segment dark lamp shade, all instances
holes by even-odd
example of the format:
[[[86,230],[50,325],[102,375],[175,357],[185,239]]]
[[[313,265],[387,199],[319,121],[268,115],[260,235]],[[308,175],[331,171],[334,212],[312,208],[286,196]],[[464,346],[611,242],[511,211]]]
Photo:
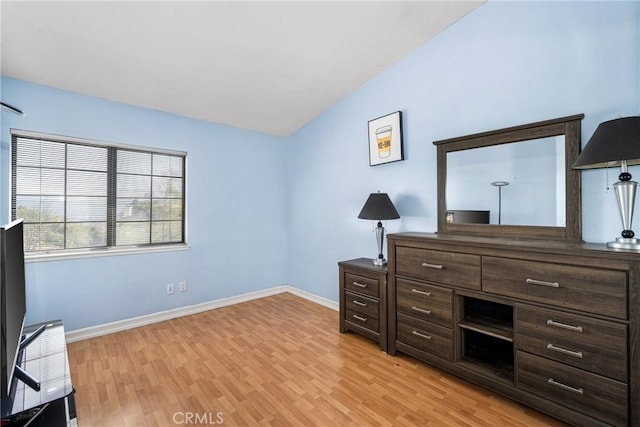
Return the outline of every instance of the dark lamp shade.
[[[386,193],[371,193],[365,203],[358,217],[359,219],[378,220],[388,220],[401,218],[389,197]]]
[[[622,160],[627,160],[627,165],[635,165],[640,164],[640,116],[629,117],[616,119],[604,122],[599,125],[582,152],[578,157],[573,166],[574,169],[586,169],[619,166]]]

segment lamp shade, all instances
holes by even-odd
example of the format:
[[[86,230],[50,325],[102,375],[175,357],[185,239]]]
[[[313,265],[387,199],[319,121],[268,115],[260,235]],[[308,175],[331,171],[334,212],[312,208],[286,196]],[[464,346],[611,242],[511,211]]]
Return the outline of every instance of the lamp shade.
[[[640,116],[629,117],[616,119],[604,122],[599,125],[583,150],[576,160],[573,166],[574,169],[584,169],[610,167],[621,165],[621,161],[626,160],[628,165],[635,165],[640,164]]]
[[[381,193],[371,193],[365,203],[358,217],[359,219],[378,220],[388,220],[401,218],[389,197],[386,193]]]

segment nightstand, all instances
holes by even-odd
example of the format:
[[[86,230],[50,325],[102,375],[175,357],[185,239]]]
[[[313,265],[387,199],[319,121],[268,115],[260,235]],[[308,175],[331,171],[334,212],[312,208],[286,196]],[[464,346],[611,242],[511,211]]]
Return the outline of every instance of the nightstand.
[[[379,343],[381,349],[387,352],[387,324],[386,319],[387,279],[387,266],[374,266],[372,258],[360,258],[351,260],[339,262],[340,333],[350,331],[360,334]]]

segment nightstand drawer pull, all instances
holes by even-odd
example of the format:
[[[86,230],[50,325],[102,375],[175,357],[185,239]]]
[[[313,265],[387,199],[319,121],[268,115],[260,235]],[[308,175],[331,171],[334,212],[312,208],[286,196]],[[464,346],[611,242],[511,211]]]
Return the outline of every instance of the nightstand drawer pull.
[[[363,317],[356,314],[355,313],[352,317],[360,321],[365,322],[368,320],[366,317]]]
[[[424,309],[414,306],[412,306],[411,309],[420,313],[426,314],[429,315],[431,314],[431,310]]]
[[[413,329],[412,334],[425,339],[430,340],[431,340],[431,336],[423,334]]]
[[[364,303],[358,300],[353,300],[353,304],[355,304],[362,307],[367,307],[368,304],[366,303]]]
[[[355,286],[362,288],[367,288],[368,286],[367,284],[363,284],[359,282],[355,281],[352,284]]]
[[[550,282],[527,278],[525,282],[528,284],[557,288],[561,285],[557,282]]]
[[[548,380],[548,384],[557,387],[577,394],[582,395],[584,394],[584,390],[581,388],[575,388],[556,381],[554,379],[550,378]]]
[[[552,344],[547,344],[547,345],[546,349],[551,350],[565,354],[575,357],[579,358],[583,358],[583,353],[579,351],[574,351],[560,347],[556,346]]]
[[[436,269],[440,270],[444,269],[444,265],[438,264],[432,264],[425,262],[421,264],[423,265],[421,266],[428,268]]]
[[[575,326],[562,323],[551,320],[547,320],[546,324],[549,326],[553,326],[555,327],[569,330],[582,333],[583,331],[583,327],[581,326]]]
[[[411,292],[427,296],[432,296],[432,294],[431,292],[423,291],[412,287]]]

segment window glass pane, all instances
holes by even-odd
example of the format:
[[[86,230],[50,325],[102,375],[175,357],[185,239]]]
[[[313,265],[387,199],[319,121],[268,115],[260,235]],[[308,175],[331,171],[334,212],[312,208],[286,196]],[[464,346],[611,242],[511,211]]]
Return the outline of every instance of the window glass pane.
[[[183,161],[182,157],[166,155],[154,154],[153,157],[153,175],[158,175],[176,177],[182,177]]]
[[[27,167],[16,167],[16,193],[25,195],[29,194],[34,195],[42,194],[43,195],[64,195],[64,170],[54,169],[42,169]]]
[[[182,198],[182,179],[178,178],[171,178],[159,177],[153,176],[153,190],[152,197],[157,198]]]
[[[18,138],[16,161],[18,166],[33,166],[40,167],[61,168],[65,168],[65,144],[55,142],[34,140],[32,139]]]
[[[182,220],[182,199],[163,199],[157,200],[157,199],[153,201],[153,220]]]
[[[67,221],[74,222],[97,221],[106,221],[107,211],[107,197],[67,197]]]
[[[57,224],[24,224],[24,236],[25,250],[30,251],[47,251],[64,249],[64,232],[65,228],[63,223]]]
[[[182,221],[158,221],[152,223],[152,243],[175,242],[183,242],[182,233]]]
[[[117,224],[116,231],[116,245],[120,246],[121,245],[146,244],[150,243],[149,240],[149,234],[150,222],[121,222]]]
[[[72,169],[76,169],[100,171],[107,172],[107,166],[108,152],[107,148],[72,144],[68,144],[67,149],[67,168]]]
[[[122,198],[130,197],[133,198],[149,198],[151,194],[151,177],[149,176],[130,175],[118,174],[117,179],[117,197]]]
[[[60,196],[16,196],[16,213],[18,218],[23,218],[26,223],[33,222],[64,222],[64,197]]]
[[[66,247],[69,249],[96,247],[106,246],[106,222],[89,222],[85,223],[67,223]]]
[[[151,173],[151,154],[147,153],[123,150],[118,150],[117,157],[117,173],[126,173],[150,175]]]
[[[107,196],[107,174],[103,172],[93,172],[69,170],[67,172],[67,194],[70,195],[88,196],[92,195],[97,196]]]
[[[118,199],[117,202],[116,216],[117,221],[150,221],[150,199]]]

